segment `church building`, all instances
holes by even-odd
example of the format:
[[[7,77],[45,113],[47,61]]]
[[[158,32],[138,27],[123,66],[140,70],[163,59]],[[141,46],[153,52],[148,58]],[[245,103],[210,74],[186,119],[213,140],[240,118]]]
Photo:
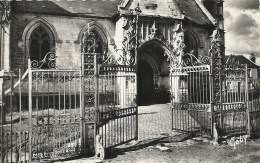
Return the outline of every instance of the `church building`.
[[[197,58],[201,56],[207,55],[210,48],[211,36],[214,29],[219,28],[223,37],[224,32],[223,19],[223,0],[104,0],[80,1],[6,1],[0,2],[1,12],[0,50],[1,54],[1,59],[0,66],[2,71],[12,71],[17,74],[19,68],[24,73],[28,68],[28,60],[35,61],[42,61],[48,52],[55,52],[55,67],[58,69],[80,69],[81,65],[81,53],[86,52],[82,46],[82,42],[85,32],[91,31],[96,39],[96,43],[95,52],[102,56],[113,56],[118,57],[121,55],[120,50],[125,49],[129,50],[129,57],[126,61],[130,64],[135,64],[137,68],[137,78],[139,105],[145,105],[159,103],[165,103],[170,101],[169,57],[175,49],[174,38],[174,31],[179,30],[183,33],[182,38],[185,44],[184,53],[190,53]],[[131,37],[136,33],[131,33],[136,26],[137,42],[131,44]],[[132,57],[131,46],[136,46],[138,43],[137,56]],[[138,22],[131,21],[129,19],[138,13]]]

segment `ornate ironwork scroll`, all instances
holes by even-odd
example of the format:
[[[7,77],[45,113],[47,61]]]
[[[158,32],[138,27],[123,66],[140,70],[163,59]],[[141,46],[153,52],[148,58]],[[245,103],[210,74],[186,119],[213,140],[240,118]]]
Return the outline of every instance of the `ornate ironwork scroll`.
[[[48,69],[55,69],[56,67],[56,55],[55,51],[50,51],[52,52],[48,52],[42,60],[40,61],[35,60],[31,61],[31,68],[34,69],[43,69],[41,68]]]
[[[123,45],[122,49],[117,49],[115,46],[115,51],[110,55],[108,56],[104,62],[105,63],[119,65],[135,65],[137,61],[136,60],[136,50],[138,47],[138,23],[139,15],[142,11],[140,10],[139,3],[138,5],[134,10],[130,10],[130,12],[128,16],[126,17],[124,17],[124,23],[122,28],[124,29],[124,36],[122,44]]]
[[[198,59],[196,56],[195,57],[192,50],[190,53],[187,53],[182,56],[182,66],[186,67],[187,66],[196,66],[209,65],[210,63],[210,57],[208,56],[202,56],[200,55]]]
[[[212,99],[212,103],[214,103],[214,111],[220,111],[222,88],[222,65],[222,59],[220,45],[220,35],[218,29],[214,30],[213,32],[211,44],[211,47],[209,51],[209,54],[211,58],[211,63],[213,86],[212,90],[213,92]]]
[[[95,72],[97,67],[96,66],[96,54],[90,53],[86,53],[83,57],[84,71],[83,69],[84,76],[83,80],[84,84],[84,96],[85,118],[87,122],[94,122],[95,120],[95,107],[94,109],[95,101],[95,89],[97,89],[95,85]]]
[[[94,30],[92,31],[91,32],[90,27],[88,27],[88,29],[83,33],[83,37],[81,41],[82,61],[82,88],[83,93],[82,102],[82,113],[83,113],[82,117],[83,131],[83,137],[82,143],[86,146],[83,150],[84,153],[89,152],[93,152],[94,150],[94,146],[96,115],[97,111],[98,87],[98,76],[97,78],[98,69],[97,62],[103,62],[104,59],[106,54],[105,55],[102,51],[102,44],[97,43],[100,41],[98,37],[98,35]]]
[[[98,46],[96,42],[96,39],[94,34],[91,30],[90,32],[90,29],[86,29],[88,30],[84,32],[83,35],[82,44],[81,42],[82,47],[82,51],[85,53],[95,53],[96,49]]]
[[[167,45],[172,52],[172,53],[167,54],[168,59],[170,62],[170,69],[185,67],[190,66],[199,66],[210,65],[210,56],[206,55],[199,55],[198,58],[193,54],[194,52],[193,50],[188,53],[184,53],[184,48],[185,50],[186,46],[184,43],[184,33],[181,24],[176,24],[174,29],[172,30],[173,34],[172,33],[173,41],[167,42],[166,46]],[[215,45],[218,43],[214,43],[214,46],[211,50],[216,50]],[[215,55],[215,51],[214,52]]]
[[[176,24],[175,28],[173,30],[173,41],[168,44],[168,48],[169,46],[172,52],[173,53],[168,54],[168,60],[170,60],[170,69],[179,68],[177,67],[196,66],[209,65],[210,63],[210,57],[208,56],[204,56],[200,55],[198,59],[195,55],[194,57],[193,51],[184,54],[184,50],[186,46],[185,47],[184,40],[184,33],[181,24]]]

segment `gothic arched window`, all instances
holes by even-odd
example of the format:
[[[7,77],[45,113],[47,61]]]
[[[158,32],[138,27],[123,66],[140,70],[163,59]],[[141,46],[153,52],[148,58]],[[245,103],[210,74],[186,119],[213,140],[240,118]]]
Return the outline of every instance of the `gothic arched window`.
[[[185,32],[184,37],[184,43],[186,46],[185,50],[183,51],[186,53],[191,53],[189,52],[193,51],[193,55],[196,57],[198,57],[198,45],[195,37],[189,32]]]
[[[45,55],[53,49],[54,45],[53,37],[51,35],[50,31],[44,27],[40,25],[41,26],[36,27],[31,34],[29,40],[29,55],[31,60],[41,61],[45,56]]]

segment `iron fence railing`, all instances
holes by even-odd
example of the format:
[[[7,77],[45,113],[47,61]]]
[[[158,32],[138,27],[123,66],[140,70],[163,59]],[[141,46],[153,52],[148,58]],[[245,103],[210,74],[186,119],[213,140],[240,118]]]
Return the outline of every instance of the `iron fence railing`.
[[[134,66],[119,66],[121,65],[113,66],[104,66],[106,65],[100,67],[98,81],[99,79],[98,106],[98,128],[97,132],[101,137],[101,144],[106,148],[110,148],[127,142],[132,140],[137,139],[138,122],[137,121],[137,114],[136,93],[137,95],[136,86],[136,71]]]
[[[2,92],[1,125],[1,162],[24,162],[48,159],[52,160],[62,157],[68,157],[81,154],[81,132],[80,127],[81,123],[80,106],[80,102],[81,86],[80,88],[81,72],[78,70],[54,70],[30,69],[22,77],[20,70],[18,75],[15,79],[12,75],[5,79],[4,80]]]
[[[260,79],[256,79],[252,80],[249,80],[249,99],[248,104],[250,117],[250,121],[251,135],[259,137],[260,135]]]
[[[210,68],[207,64],[203,66],[195,66],[187,67],[172,69],[171,76],[170,75],[171,81],[171,98],[173,106],[172,113],[172,129],[200,134],[211,135],[212,127],[211,129],[212,123],[212,111],[211,101],[210,72]]]

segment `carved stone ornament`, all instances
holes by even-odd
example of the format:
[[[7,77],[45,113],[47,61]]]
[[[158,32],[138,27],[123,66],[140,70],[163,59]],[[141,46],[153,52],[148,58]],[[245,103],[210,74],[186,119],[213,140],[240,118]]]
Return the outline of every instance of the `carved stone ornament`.
[[[221,41],[220,34],[218,29],[215,29],[213,32],[212,36],[210,37],[212,37],[211,46],[210,51],[209,49],[210,57],[216,58],[214,57],[221,57]]]
[[[173,41],[168,44],[167,46],[171,48],[172,53],[167,54],[168,59],[170,62],[170,70],[173,69],[182,67],[193,66],[199,66],[210,65],[211,57],[221,56],[221,41],[219,31],[215,30],[212,35],[211,48],[209,51],[209,55],[199,55],[198,58],[194,55],[194,51],[192,50],[188,53],[184,53],[185,46],[184,41],[184,32],[182,28],[181,24],[177,24],[173,30]]]
[[[137,36],[138,30],[138,19],[139,15],[141,12],[139,5],[138,3],[138,5],[134,10],[130,10],[130,14],[132,14],[125,17],[124,18],[124,22],[122,27],[124,30],[124,37],[122,43],[122,49],[117,49],[117,47],[115,47],[115,49],[113,53],[107,57],[107,58],[104,63],[120,65],[130,65],[132,66],[136,64],[136,50],[138,47],[138,40]]]
[[[184,41],[184,32],[181,24],[176,24],[175,28],[173,30],[173,40],[170,44],[170,45],[172,52],[172,53],[167,56],[170,61],[170,68],[175,68],[181,66],[183,63],[182,56],[183,58],[185,46]]]
[[[150,27],[151,34],[149,35],[149,39],[153,39],[156,38],[157,30],[156,26],[155,25],[155,20],[151,29]]]
[[[0,24],[6,23],[10,23],[11,19],[11,11],[10,2],[7,2],[3,1],[5,2],[0,2]]]

